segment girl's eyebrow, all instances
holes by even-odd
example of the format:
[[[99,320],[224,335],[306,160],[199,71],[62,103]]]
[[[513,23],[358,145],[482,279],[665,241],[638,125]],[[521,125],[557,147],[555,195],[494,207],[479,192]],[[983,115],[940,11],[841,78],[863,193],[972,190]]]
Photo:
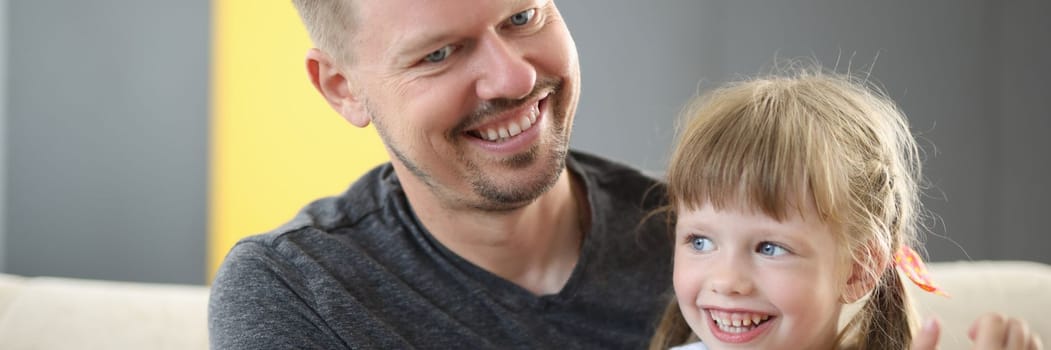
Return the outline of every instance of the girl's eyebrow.
[[[679,222],[684,223],[684,225],[694,231],[700,230],[701,231],[710,231],[713,229],[709,223],[702,219],[692,218],[688,220],[683,220],[681,217],[676,220]]]

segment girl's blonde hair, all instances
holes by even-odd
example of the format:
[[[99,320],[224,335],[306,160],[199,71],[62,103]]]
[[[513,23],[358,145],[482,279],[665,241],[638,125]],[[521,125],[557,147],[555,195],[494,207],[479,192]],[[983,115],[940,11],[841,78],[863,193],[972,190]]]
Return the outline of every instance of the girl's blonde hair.
[[[736,205],[753,208],[780,220],[801,207],[804,200],[812,200],[821,220],[838,228],[835,239],[873,287],[864,305],[840,333],[839,347],[861,349],[907,349],[916,323],[902,279],[893,264],[893,254],[901,247],[914,244],[918,231],[920,162],[918,148],[902,113],[880,90],[857,78],[813,69],[732,83],[695,100],[685,111],[686,120],[667,172],[669,212],[673,219],[678,209],[693,210],[707,202],[720,209]],[[684,342],[691,334],[676,305],[669,306],[650,347],[663,348]]]

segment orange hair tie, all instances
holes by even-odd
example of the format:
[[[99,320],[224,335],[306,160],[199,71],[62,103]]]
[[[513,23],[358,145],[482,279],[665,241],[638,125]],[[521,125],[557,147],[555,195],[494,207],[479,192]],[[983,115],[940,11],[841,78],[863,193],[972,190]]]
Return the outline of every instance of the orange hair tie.
[[[923,261],[917,252],[907,245],[903,245],[896,253],[894,259],[896,267],[910,279],[915,284],[920,288],[931,293],[948,297],[950,296],[932,281],[929,273]]]

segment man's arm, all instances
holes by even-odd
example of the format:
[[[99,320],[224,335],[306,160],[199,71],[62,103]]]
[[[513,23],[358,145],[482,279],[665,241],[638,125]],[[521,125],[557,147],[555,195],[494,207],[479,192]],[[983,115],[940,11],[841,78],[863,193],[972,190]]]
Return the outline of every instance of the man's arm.
[[[233,248],[224,261],[213,283],[209,304],[209,322],[210,344],[212,349],[336,349],[347,348],[312,307],[303,275],[271,249],[257,242],[242,242]]]

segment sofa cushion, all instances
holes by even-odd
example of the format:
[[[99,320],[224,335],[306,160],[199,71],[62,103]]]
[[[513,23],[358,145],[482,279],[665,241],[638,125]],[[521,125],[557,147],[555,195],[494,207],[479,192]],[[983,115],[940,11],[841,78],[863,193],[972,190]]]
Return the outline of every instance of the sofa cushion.
[[[1046,345],[1051,336],[1051,319],[1046,315],[1051,309],[1051,266],[1032,262],[1010,261],[980,261],[976,262],[954,262],[930,264],[929,268],[934,281],[946,290],[950,297],[945,297],[925,292],[910,283],[910,291],[918,311],[925,316],[933,315],[939,318],[943,326],[941,348],[946,349],[970,349],[970,344],[966,332],[976,318],[982,314],[993,311],[1024,319],[1028,322],[1032,330],[1040,334]]]
[[[9,289],[20,282],[6,306],[0,308],[0,348],[5,349],[207,349],[207,309],[208,289],[204,286],[189,286],[100,281],[62,278],[5,278],[0,280],[0,291],[5,283]],[[3,302],[5,292],[0,292],[0,306]]]
[[[14,299],[17,294],[21,292],[21,289],[24,284],[25,277],[4,274],[0,274],[0,315],[3,315],[4,311]]]

